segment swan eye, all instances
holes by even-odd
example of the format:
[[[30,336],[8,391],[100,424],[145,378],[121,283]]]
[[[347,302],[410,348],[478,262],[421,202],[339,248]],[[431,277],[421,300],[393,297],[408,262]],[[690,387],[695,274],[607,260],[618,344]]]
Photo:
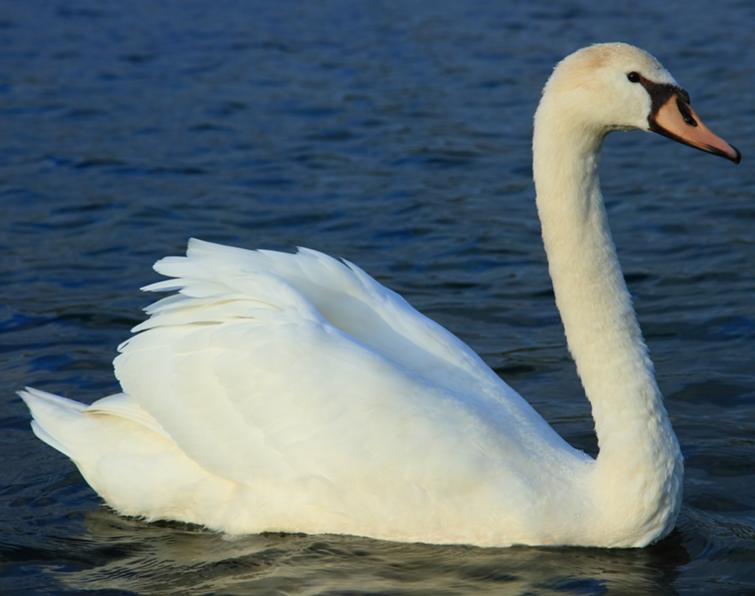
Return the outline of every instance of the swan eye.
[[[641,82],[640,81],[640,77],[639,73],[633,71],[627,74],[627,78],[630,82],[635,83]]]

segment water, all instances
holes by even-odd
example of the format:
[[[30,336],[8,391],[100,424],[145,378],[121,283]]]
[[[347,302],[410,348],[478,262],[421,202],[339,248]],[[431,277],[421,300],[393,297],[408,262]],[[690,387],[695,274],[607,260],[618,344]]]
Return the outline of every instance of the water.
[[[0,425],[0,592],[14,593],[98,590],[113,593],[338,593],[631,593],[740,594],[755,590],[755,458],[753,268],[755,98],[753,92],[755,5],[749,2],[635,2],[628,8],[584,2],[319,2],[315,3],[43,1],[6,2],[0,4],[0,331]],[[88,401],[115,390],[110,361],[149,300],[136,289],[156,279],[149,267],[159,256],[181,253],[189,235],[246,246],[285,249],[302,244],[353,260],[467,341],[572,443],[594,454],[593,425],[565,346],[552,298],[533,203],[529,153],[531,118],[543,83],[556,59],[589,42],[620,39],[632,42],[656,54],[691,93],[697,109],[711,127],[743,150],[742,167],[647,134],[614,135],[606,144],[601,173],[616,242],[686,461],[685,500],[677,530],[660,544],[643,550],[436,547],[327,536],[252,536],[231,540],[198,528],[121,518],[104,507],[67,460],[34,438],[15,390],[27,383]]]

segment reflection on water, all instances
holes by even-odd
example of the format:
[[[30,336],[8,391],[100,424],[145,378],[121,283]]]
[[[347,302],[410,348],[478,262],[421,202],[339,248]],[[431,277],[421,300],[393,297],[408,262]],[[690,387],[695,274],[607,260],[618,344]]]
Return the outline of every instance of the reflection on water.
[[[512,2],[308,2],[180,2],[50,1],[4,3],[0,15],[0,417],[0,592],[33,593],[94,589],[148,593],[313,593],[347,591],[398,593],[742,594],[755,591],[755,423],[752,355],[755,351],[753,206],[755,138],[755,49],[751,37],[755,3],[732,0],[713,4],[692,0],[624,5],[581,0]],[[249,247],[288,249],[301,244],[352,260],[467,341],[573,444],[593,454],[597,450],[590,414],[564,344],[547,276],[530,181],[530,124],[541,87],[556,60],[581,45],[619,39],[633,42],[657,54],[692,95],[697,110],[709,125],[743,150],[741,168],[648,134],[617,134],[606,140],[601,174],[615,239],[685,460],[685,501],[677,530],[660,544],[644,550],[546,549],[485,549],[384,543],[352,537],[256,536],[231,540],[196,528],[123,519],[106,510],[67,460],[32,437],[27,413],[13,392],[27,383],[89,402],[116,389],[110,362],[148,300],[135,289],[156,279],[149,268],[158,257],[181,252],[189,235]]]
[[[123,518],[103,508],[87,514],[85,524],[88,539],[94,544],[108,544],[113,551],[106,563],[94,568],[67,574],[64,582],[68,588],[129,589],[137,592],[184,593],[190,590],[197,592],[250,593],[257,591],[292,593],[352,591],[442,594],[465,594],[482,589],[518,594],[593,593],[618,590],[628,594],[669,593],[680,567],[690,561],[678,532],[659,545],[644,550],[566,549],[533,548],[487,549],[471,547],[400,544],[353,537],[290,535],[268,535],[231,538],[176,524],[148,524]],[[175,569],[183,570],[177,577]]]

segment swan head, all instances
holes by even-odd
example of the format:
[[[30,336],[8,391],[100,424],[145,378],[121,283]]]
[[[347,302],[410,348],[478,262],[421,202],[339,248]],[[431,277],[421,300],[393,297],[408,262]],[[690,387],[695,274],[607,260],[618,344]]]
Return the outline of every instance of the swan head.
[[[718,155],[739,163],[742,157],[738,150],[708,129],[691,106],[690,96],[652,55],[638,48],[625,43],[602,43],[583,48],[564,58],[556,67],[544,89],[541,107],[555,109],[557,120],[570,122],[593,132],[600,138],[612,130],[638,129],[655,132],[701,150]]]

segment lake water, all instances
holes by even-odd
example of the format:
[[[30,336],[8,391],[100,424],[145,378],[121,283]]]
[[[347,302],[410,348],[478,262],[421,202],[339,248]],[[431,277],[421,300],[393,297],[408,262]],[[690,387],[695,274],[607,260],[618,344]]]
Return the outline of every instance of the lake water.
[[[0,3],[0,426],[0,592],[21,594],[95,590],[105,593],[282,593],[742,594],[755,591],[755,365],[753,157],[755,153],[755,4],[749,1],[589,2],[218,2],[8,1]],[[551,294],[533,201],[530,167],[531,118],[542,86],[557,59],[589,42],[627,40],[656,54],[690,93],[706,124],[743,150],[741,167],[649,134],[615,134],[606,143],[601,172],[615,239],[686,462],[684,505],[677,528],[664,542],[642,550],[444,547],[389,543],[351,537],[270,535],[231,539],[194,527],[121,518],[104,507],[68,460],[33,437],[27,412],[13,392],[27,383],[88,402],[117,389],[110,362],[150,299],[136,289],[156,279],[150,265],[161,256],[181,253],[189,235],[243,246],[287,249],[300,244],[351,259],[468,342],[573,444],[595,454],[591,416],[569,357]]]

